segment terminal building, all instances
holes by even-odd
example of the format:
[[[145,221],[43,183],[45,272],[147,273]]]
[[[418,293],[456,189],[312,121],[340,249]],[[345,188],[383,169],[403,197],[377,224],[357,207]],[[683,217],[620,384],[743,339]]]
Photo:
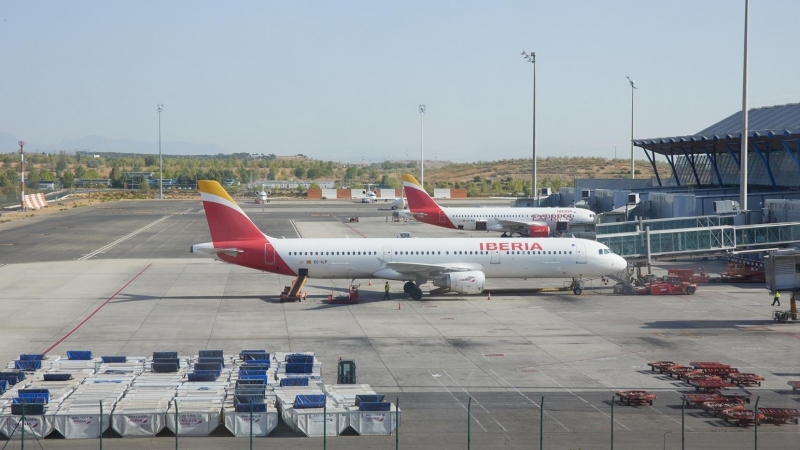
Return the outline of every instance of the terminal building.
[[[741,127],[741,112],[737,112],[695,134],[634,140],[634,145],[644,151],[655,172],[655,178],[650,180],[576,180],[575,187],[563,188],[542,200],[542,206],[580,206],[595,210],[600,220],[595,229],[596,239],[631,261],[648,262],[655,258],[695,257],[746,254],[758,259],[764,251],[798,246],[800,240],[800,103],[751,109],[749,113],[748,150],[748,211],[742,211],[739,204]],[[669,171],[659,170],[656,157],[666,159]]]

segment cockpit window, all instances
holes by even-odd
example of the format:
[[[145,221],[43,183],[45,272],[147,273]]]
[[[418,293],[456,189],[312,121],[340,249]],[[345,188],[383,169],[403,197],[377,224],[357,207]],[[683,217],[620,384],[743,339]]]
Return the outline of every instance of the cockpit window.
[[[608,249],[599,249],[599,254],[608,254],[613,253]]]

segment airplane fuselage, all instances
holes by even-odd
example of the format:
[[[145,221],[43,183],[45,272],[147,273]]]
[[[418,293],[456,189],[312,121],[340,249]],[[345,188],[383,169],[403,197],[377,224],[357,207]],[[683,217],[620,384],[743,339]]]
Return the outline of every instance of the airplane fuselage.
[[[262,241],[244,241],[218,242],[197,245],[231,249],[229,253],[217,254],[220,260],[260,270],[294,276],[306,269],[310,278],[340,279],[347,278],[379,278],[399,280],[414,280],[418,278],[412,274],[398,272],[387,267],[386,263],[401,262],[405,264],[440,265],[484,272],[487,278],[581,278],[607,275],[623,269],[624,260],[616,255],[602,252],[605,247],[591,241],[571,238],[519,239],[510,240],[501,238],[485,239],[459,238],[444,239],[426,238],[398,239],[394,238],[346,239],[271,239]]]
[[[414,214],[417,220],[427,223],[455,229],[506,232],[514,230],[506,223],[511,222],[535,222],[546,223],[550,229],[556,229],[559,222],[572,225],[593,223],[593,212],[584,209],[574,208],[526,208],[496,207],[492,208],[468,207],[456,207],[454,208],[442,208],[438,211],[431,211],[430,213]]]

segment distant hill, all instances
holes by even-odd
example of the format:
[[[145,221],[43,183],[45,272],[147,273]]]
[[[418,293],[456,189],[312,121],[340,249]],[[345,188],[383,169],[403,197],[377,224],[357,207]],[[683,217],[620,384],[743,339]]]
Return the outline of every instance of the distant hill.
[[[100,152],[127,154],[133,153],[144,154],[153,154],[158,153],[158,141],[140,141],[128,139],[113,139],[103,136],[88,136],[77,139],[67,139],[55,144],[46,144],[31,142],[26,142],[26,151],[51,152],[63,150],[71,152],[76,150],[90,152]],[[175,155],[214,155],[226,152],[223,148],[215,144],[199,144],[181,141],[162,141],[162,154]],[[7,153],[17,151],[19,138],[6,133],[0,133],[0,153]]]

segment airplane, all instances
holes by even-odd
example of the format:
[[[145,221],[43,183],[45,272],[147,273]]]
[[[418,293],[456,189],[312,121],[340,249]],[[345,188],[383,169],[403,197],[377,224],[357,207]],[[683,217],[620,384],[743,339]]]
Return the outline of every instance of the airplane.
[[[263,183],[262,185],[262,189],[261,191],[257,193],[257,196],[255,202],[257,204],[262,204],[269,203],[269,199],[268,196],[271,192],[265,190]]]
[[[385,202],[391,201],[391,210],[403,210],[407,208],[407,204],[406,199],[402,197],[396,198],[380,197]],[[362,198],[362,203],[376,203],[378,200],[377,191],[369,189],[372,184],[368,184],[366,190],[361,192],[366,196]]]
[[[575,238],[549,238],[508,241],[500,238],[419,238],[415,239],[393,238],[378,238],[276,239],[262,233],[217,181],[198,181],[212,241],[191,246],[190,252],[208,255],[225,262],[267,272],[303,278],[332,279],[372,278],[405,281],[404,292],[417,301],[424,295],[420,286],[431,280],[439,293],[448,290],[464,294],[475,294],[483,292],[486,278],[572,278],[573,294],[580,295],[582,291],[582,278],[613,275],[628,267],[625,259],[609,250],[607,246],[593,241]]]
[[[502,237],[509,237],[515,233],[530,237],[548,237],[551,230],[563,231],[567,224],[594,224],[595,216],[593,211],[581,208],[518,207],[462,207],[442,208],[430,197],[413,175],[406,174],[402,176],[411,215],[418,221],[447,228],[481,231],[503,232]]]

